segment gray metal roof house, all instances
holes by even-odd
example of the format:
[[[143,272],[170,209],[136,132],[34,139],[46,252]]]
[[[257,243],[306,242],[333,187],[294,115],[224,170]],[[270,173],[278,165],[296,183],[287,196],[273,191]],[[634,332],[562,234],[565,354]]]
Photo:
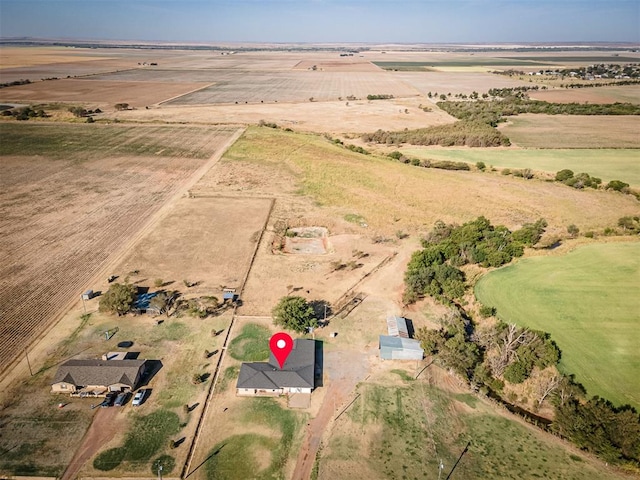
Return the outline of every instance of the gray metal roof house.
[[[424,355],[424,350],[422,349],[418,340],[392,336],[379,335],[380,358],[384,360],[422,360]]]
[[[248,362],[241,365],[237,383],[237,395],[246,396],[276,396],[284,394],[303,393],[311,393],[315,386],[315,341],[306,339],[295,339],[293,348],[281,370],[277,361],[271,352],[269,362]]]
[[[71,359],[59,366],[52,384],[52,393],[69,393],[86,392],[94,394],[100,394],[109,391],[118,391],[135,390],[144,372],[145,360],[133,360]]]

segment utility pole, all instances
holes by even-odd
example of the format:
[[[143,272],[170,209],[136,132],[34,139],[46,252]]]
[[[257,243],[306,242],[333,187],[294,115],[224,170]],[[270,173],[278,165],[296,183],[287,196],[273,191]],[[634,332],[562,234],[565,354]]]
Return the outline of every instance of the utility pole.
[[[444,468],[444,465],[441,458],[440,460],[439,467],[438,480],[442,479],[441,478],[441,475]]]
[[[462,458],[466,452],[467,452],[470,445],[470,441],[469,441],[462,452],[454,465],[452,469],[447,476],[445,480],[449,480],[455,469]]]
[[[31,376],[33,376],[33,374],[32,370],[28,356],[27,349],[25,349],[25,355],[28,366],[30,373]]]

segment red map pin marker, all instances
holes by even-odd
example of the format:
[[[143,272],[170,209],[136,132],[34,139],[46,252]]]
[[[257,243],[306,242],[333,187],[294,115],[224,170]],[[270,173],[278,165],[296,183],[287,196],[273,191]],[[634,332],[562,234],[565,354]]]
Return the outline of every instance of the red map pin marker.
[[[293,348],[293,340],[289,334],[282,332],[278,332],[271,337],[270,342],[270,349],[273,354],[278,362],[281,370],[286,360]]]

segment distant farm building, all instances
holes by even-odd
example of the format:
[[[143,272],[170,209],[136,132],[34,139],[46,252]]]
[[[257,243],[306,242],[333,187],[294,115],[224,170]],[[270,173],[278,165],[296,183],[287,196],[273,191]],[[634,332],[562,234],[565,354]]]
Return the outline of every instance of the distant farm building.
[[[380,335],[379,340],[380,358],[384,360],[422,360],[424,355],[424,351],[421,347],[419,341],[412,339],[392,336]]]
[[[86,290],[82,295],[82,300],[90,300],[94,297],[94,293],[93,290]]]
[[[132,311],[139,314],[144,313],[158,315],[161,313],[159,308],[151,306],[151,300],[158,295],[158,292],[152,292],[150,293],[144,293],[138,294],[136,299],[132,305]]]
[[[73,359],[64,363],[59,367],[52,384],[51,393],[61,393],[95,395],[99,395],[112,392],[135,390],[145,372],[145,360],[111,360],[91,359],[85,360]]]
[[[232,303],[237,301],[238,299],[235,288],[225,288],[223,291],[223,303],[230,302]]]
[[[316,368],[315,349],[315,341],[306,339],[296,339],[292,350],[281,370],[275,357],[271,354],[268,362],[260,362],[242,363],[237,382],[237,395],[244,396],[273,396],[297,394],[310,394],[315,386],[315,372]]]

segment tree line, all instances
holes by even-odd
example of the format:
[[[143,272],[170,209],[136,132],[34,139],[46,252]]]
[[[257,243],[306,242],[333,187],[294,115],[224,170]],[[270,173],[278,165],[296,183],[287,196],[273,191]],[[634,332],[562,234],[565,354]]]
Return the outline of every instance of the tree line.
[[[361,136],[363,141],[391,145],[398,145],[404,143],[419,145],[486,147],[509,146],[511,141],[502,133],[494,128],[507,117],[527,113],[555,115],[640,115],[640,106],[629,103],[599,104],[584,104],[574,103],[562,104],[528,99],[524,90],[516,88],[510,89],[493,89],[492,93],[496,95],[508,95],[504,98],[487,99],[478,99],[474,101],[446,101],[447,96],[441,95],[445,101],[436,103],[440,108],[460,121],[450,124],[419,129],[396,131],[385,131],[380,129],[372,133],[366,133]]]
[[[595,104],[565,103],[567,104],[553,103],[514,96],[509,96],[503,99],[485,100],[479,100],[474,102],[456,101],[437,102],[438,106],[451,115],[461,120],[476,121],[488,124],[494,127],[506,116],[512,116],[525,113],[555,115],[640,115],[640,106],[629,103]]]
[[[483,216],[460,226],[437,222],[423,242],[423,249],[413,254],[405,275],[405,301],[410,302],[428,294],[452,308],[439,319],[440,327],[436,329],[420,328],[416,335],[427,355],[434,355],[437,362],[457,373],[482,393],[503,399],[505,384],[529,383],[535,410],[548,400],[554,408],[554,419],[549,428],[554,433],[573,442],[578,447],[600,456],[607,461],[640,467],[640,414],[629,405],[617,407],[606,400],[596,397],[586,401],[586,390],[570,376],[559,373],[557,366],[562,353],[548,333],[497,321],[476,323],[460,304],[466,289],[464,273],[456,267],[468,264],[478,264],[484,267],[504,265],[524,253],[524,246],[533,246],[539,241],[547,223],[541,219],[512,232],[503,226],[494,226]],[[491,317],[497,315],[494,308],[483,306],[479,309],[480,317]],[[635,227],[635,219],[625,219],[625,224]]]
[[[498,267],[510,262],[513,258],[523,255],[525,246],[533,246],[539,241],[547,225],[545,219],[540,219],[534,223],[526,224],[519,230],[512,232],[503,226],[493,226],[484,216],[459,226],[446,224],[440,221],[435,224],[434,228],[423,241],[423,248],[412,255],[405,274],[405,303],[411,303],[427,295],[434,297],[445,303],[453,303],[461,299],[465,292],[465,275],[458,267],[468,264],[479,264],[484,267]]]
[[[404,143],[419,145],[459,146],[480,147],[510,146],[510,141],[505,135],[484,122],[463,120],[452,124],[429,127],[420,129],[397,131],[385,131],[380,129],[372,133],[366,133],[361,136],[363,141],[390,145],[398,145]]]

